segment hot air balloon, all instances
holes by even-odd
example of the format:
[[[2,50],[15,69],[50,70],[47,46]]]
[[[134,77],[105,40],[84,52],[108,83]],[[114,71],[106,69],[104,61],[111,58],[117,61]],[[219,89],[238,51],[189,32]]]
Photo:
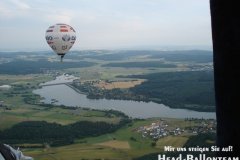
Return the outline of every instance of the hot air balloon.
[[[76,38],[76,34],[74,29],[70,26],[66,24],[56,24],[54,25],[49,27],[46,31],[45,37],[48,44],[54,51],[56,53],[60,56],[61,56],[61,63],[64,56],[71,48],[75,42]]]

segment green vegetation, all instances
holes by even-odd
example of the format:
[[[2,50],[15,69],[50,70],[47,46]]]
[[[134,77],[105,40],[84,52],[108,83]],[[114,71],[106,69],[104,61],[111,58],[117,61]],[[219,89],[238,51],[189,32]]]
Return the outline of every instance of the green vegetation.
[[[140,56],[147,56],[147,58],[154,59],[164,59],[168,61],[175,62],[186,62],[205,63],[212,62],[213,60],[213,55],[212,51],[200,50],[196,50],[170,51],[166,51],[146,50],[130,50],[112,51],[102,50],[100,51],[79,51],[71,53],[71,54],[75,53],[81,56],[81,58],[87,58],[99,60],[108,61],[121,61],[129,59],[133,59]]]
[[[14,75],[21,74],[32,74],[43,73],[44,71],[51,70],[58,70],[70,68],[74,68],[89,67],[95,65],[95,63],[91,62],[84,61],[76,62],[66,62],[62,63],[56,62],[50,62],[45,60],[31,61],[21,60],[17,60],[15,61],[14,61],[7,63],[0,64],[0,73],[3,74],[10,74]]]
[[[188,149],[188,148],[195,147],[201,147],[203,148],[208,147],[208,148],[215,145],[216,135],[217,134],[211,133],[207,133],[205,134],[201,134],[188,137],[186,138],[188,139],[186,143],[182,146],[177,145],[174,147],[180,147]],[[138,157],[133,160],[158,160],[158,154],[160,154],[159,152],[157,153],[153,153]],[[176,151],[174,152],[165,152],[164,154],[167,156],[174,157],[178,157],[180,153],[181,155],[182,153],[183,157],[187,156],[185,155],[190,153],[188,151],[186,152]],[[210,157],[215,155],[215,152],[209,152],[207,151],[203,153],[206,154],[207,157]],[[191,151],[191,154],[197,156],[202,152],[194,151],[196,152]],[[175,145],[171,145],[172,140],[169,141],[169,142],[164,145],[168,144],[166,145],[168,146],[173,146]]]
[[[213,77],[212,72],[175,72],[204,67],[207,63],[212,62],[212,52],[207,51],[102,51],[77,51],[73,52],[65,57],[69,60],[63,63],[47,61],[50,55],[48,52],[30,53],[17,52],[15,53],[6,53],[0,52],[1,59],[0,64],[0,85],[9,85],[13,87],[8,90],[0,90],[0,100],[4,102],[0,109],[0,139],[5,142],[12,143],[16,146],[26,147],[21,149],[25,155],[32,156],[36,160],[42,160],[46,159],[53,160],[60,159],[83,160],[112,159],[120,159],[131,160],[134,158],[141,157],[145,160],[149,159],[149,154],[154,154],[151,160],[156,158],[156,154],[163,153],[163,146],[167,145],[180,146],[209,145],[214,144],[215,137],[207,134],[201,135],[194,135],[189,134],[178,136],[165,137],[156,141],[149,137],[143,138],[142,134],[135,130],[141,126],[148,125],[160,118],[152,119],[135,119],[128,123],[128,117],[122,113],[114,110],[106,111],[102,111],[84,108],[78,108],[52,105],[40,103],[40,97],[31,92],[37,88],[39,83],[45,82],[53,79],[57,72],[61,72],[73,73],[77,76],[80,76],[81,80],[97,80],[102,79],[106,80],[131,79],[146,79],[146,82],[129,90],[128,89],[114,90],[108,93],[109,98],[117,97],[123,99],[130,99],[150,101],[167,104],[171,107],[194,109],[195,110],[214,111]],[[173,127],[177,126],[182,128],[193,127],[195,122],[178,119],[164,119]],[[129,69],[110,66],[110,64],[115,65],[125,65]],[[46,74],[31,74],[34,73],[52,73],[52,77]],[[83,60],[86,57],[88,61],[75,62],[77,60]],[[162,73],[164,72],[172,72],[174,73]],[[94,93],[100,93],[95,90]]]
[[[161,61],[147,61],[143,62],[132,62],[116,63],[109,63],[101,66],[106,67],[116,67],[131,68],[137,68],[135,67],[140,68],[173,68],[177,67],[176,65],[172,64],[168,64],[164,63]]]
[[[187,50],[185,51],[161,51],[160,50],[161,54],[156,54],[151,56],[151,58],[163,58],[168,61],[177,62],[187,62],[202,63],[206,63],[213,62],[213,55],[212,51],[196,50]]]
[[[213,76],[213,72],[209,71],[208,72],[204,71],[193,71],[189,72],[182,72],[160,73],[155,73],[146,75],[132,76],[128,76],[134,78],[148,79],[140,85],[136,86],[130,90],[136,94],[141,95],[148,97],[148,99],[158,103],[162,103],[174,108],[183,108],[200,111],[215,111],[214,88]]]
[[[143,101],[147,102],[152,101],[158,103],[162,103],[170,107],[175,108],[183,108],[192,110],[201,111],[214,112],[215,110],[214,90],[213,81],[213,71],[184,71],[180,72],[156,73],[142,75],[124,76],[117,76],[122,77],[142,79],[147,79],[143,83],[134,87],[127,89],[118,89],[120,88],[108,89],[108,90],[97,87],[92,82],[76,83],[72,84],[72,86],[87,94],[87,97],[91,99],[102,99],[100,98],[113,99],[128,100]]]
[[[100,122],[98,121],[114,124],[118,124],[123,114],[117,111],[101,111],[84,108],[66,107],[40,103],[40,96],[32,94],[32,90],[38,87],[38,84],[45,81],[48,81],[54,77],[43,75],[28,75],[24,76],[20,75],[16,76],[12,75],[0,75],[0,84],[7,84],[13,86],[8,90],[1,90],[0,95],[0,101],[4,101],[3,106],[0,106],[0,130],[3,130],[9,128],[18,123],[25,121],[45,121],[51,123],[57,123],[62,125],[66,125],[81,121]]]
[[[97,136],[108,133],[113,132],[130,122],[130,119],[123,119],[117,124],[112,124],[104,122],[94,122],[82,121],[67,125],[64,126],[56,123],[49,123],[42,121],[32,121],[22,122],[13,126],[9,129],[3,130],[5,131],[0,131],[0,141],[10,144],[33,143],[47,143],[53,146],[60,145],[64,145],[73,143],[75,138],[82,138],[86,137]]]
[[[160,153],[163,153],[164,146],[172,145],[176,147],[185,147],[185,144],[191,141],[196,142],[195,144],[198,144],[198,141],[203,141],[199,144],[203,144],[203,146],[210,144],[214,145],[215,137],[214,139],[214,134],[208,134],[213,136],[209,137],[207,133],[204,139],[200,138],[196,141],[193,139],[189,140],[190,137],[201,137],[197,135],[185,134],[178,136],[172,136],[168,137],[160,138],[157,142],[149,138],[143,138],[140,133],[137,132],[136,129],[142,126],[149,125],[159,119],[155,118],[155,119],[134,120],[130,123],[112,133],[109,133],[95,137],[91,137],[83,138],[75,140],[73,144],[60,147],[41,147],[32,149],[28,148],[24,149],[24,154],[32,156],[37,160],[52,159],[66,159],[77,160],[86,159],[90,160],[97,159],[125,159],[129,160],[146,155],[147,158],[149,154],[155,153],[155,156]],[[178,126],[184,127],[189,127],[195,125],[195,122],[191,121],[191,122],[180,119],[162,119],[166,122],[173,127]],[[118,144],[124,144],[128,144],[128,147],[119,147],[118,149]],[[51,157],[48,156],[51,155]]]
[[[210,133],[206,134],[202,133],[204,134],[194,135],[196,136],[191,136],[185,144],[184,146],[187,147],[198,147],[196,146],[203,147],[210,147],[214,145],[215,145],[216,135],[215,133]]]

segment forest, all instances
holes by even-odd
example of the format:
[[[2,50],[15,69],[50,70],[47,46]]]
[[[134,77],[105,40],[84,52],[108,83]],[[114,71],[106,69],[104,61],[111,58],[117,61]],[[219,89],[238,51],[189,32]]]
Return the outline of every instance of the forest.
[[[59,146],[74,143],[74,140],[78,138],[92,137],[102,135],[107,133],[111,133],[131,122],[131,120],[126,118],[121,120],[118,124],[112,124],[104,122],[98,122],[80,121],[72,124],[66,125],[62,125],[55,123],[50,123],[43,121],[28,121],[19,123],[13,126],[12,128],[0,131],[0,141],[4,143],[12,144],[33,143],[38,143],[42,144],[46,143],[52,146]]]
[[[86,83],[82,84],[77,83],[72,84],[73,87],[78,89],[87,94],[87,97],[91,99],[112,99],[127,100],[142,101],[147,102],[152,101],[157,103],[164,104],[172,108],[183,108],[197,111],[210,112],[215,112],[215,97],[214,88],[213,71],[183,71],[181,72],[155,73],[140,75],[122,76],[118,76],[118,78],[123,78],[146,79],[143,83],[134,87],[127,89],[122,89],[116,88],[109,90],[105,90],[92,85],[91,83],[87,84]]]
[[[133,92],[137,94],[146,96],[151,100],[160,103],[162,103],[174,108],[184,108],[196,110],[201,111],[215,111],[214,87],[213,72],[211,71],[188,71],[184,72],[176,72],[160,73],[156,73],[144,75],[138,75],[130,76],[128,77],[146,79],[148,80],[142,83],[142,84],[130,89]]]
[[[78,62],[66,62],[62,63],[58,62],[50,62],[46,60],[31,61],[21,60],[15,60],[17,61],[13,61],[6,63],[4,63],[0,64],[0,73],[3,74],[15,75],[24,74],[31,74],[44,73],[44,71],[51,70],[58,70],[70,68],[74,68],[89,67],[95,65],[95,63],[91,62],[84,61]]]
[[[99,60],[110,61],[120,61],[129,59],[134,57],[141,56],[148,56],[148,58],[153,59],[164,59],[168,61],[175,62],[189,62],[202,63],[211,62],[213,61],[212,52],[213,51],[201,50],[173,50],[169,51],[151,50],[121,50],[113,51],[109,50],[93,51],[89,51],[85,50],[87,51],[79,51],[73,52],[70,56],[69,54],[70,58],[73,54],[75,55],[79,55],[83,58],[87,58]],[[102,53],[106,53],[107,54],[102,54]]]

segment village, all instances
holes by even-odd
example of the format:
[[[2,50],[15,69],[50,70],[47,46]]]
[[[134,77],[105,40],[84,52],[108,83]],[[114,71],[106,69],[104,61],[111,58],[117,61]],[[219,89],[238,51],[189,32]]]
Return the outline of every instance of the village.
[[[214,119],[200,119],[186,118],[184,121],[187,123],[185,124],[190,124],[183,127],[179,127],[181,126],[174,125],[166,120],[162,119],[155,121],[148,125],[142,126],[138,127],[140,128],[135,129],[135,131],[141,134],[143,138],[151,138],[154,140],[156,140],[170,135],[174,136],[183,135],[181,134],[195,135],[203,133],[216,133],[216,120]]]

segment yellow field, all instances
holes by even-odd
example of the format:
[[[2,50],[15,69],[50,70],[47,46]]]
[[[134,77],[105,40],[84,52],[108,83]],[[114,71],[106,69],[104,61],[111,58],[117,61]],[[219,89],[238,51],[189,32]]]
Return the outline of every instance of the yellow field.
[[[102,81],[95,85],[98,86],[96,87],[103,88],[109,90],[116,88],[129,88],[133,87],[137,85],[139,85],[145,81],[143,80],[136,80],[132,81],[124,81],[108,82]]]
[[[130,145],[129,145],[128,141],[122,141],[114,140],[110,140],[112,141],[108,141],[101,143],[95,144],[98,145],[112,148],[123,149],[130,149]]]
[[[167,143],[168,146],[179,147],[184,147],[182,146],[186,143],[189,138],[189,136],[185,136],[183,135],[181,136],[170,136],[162,138],[157,141],[157,143],[156,147],[162,150],[164,149],[164,145],[165,147]]]

